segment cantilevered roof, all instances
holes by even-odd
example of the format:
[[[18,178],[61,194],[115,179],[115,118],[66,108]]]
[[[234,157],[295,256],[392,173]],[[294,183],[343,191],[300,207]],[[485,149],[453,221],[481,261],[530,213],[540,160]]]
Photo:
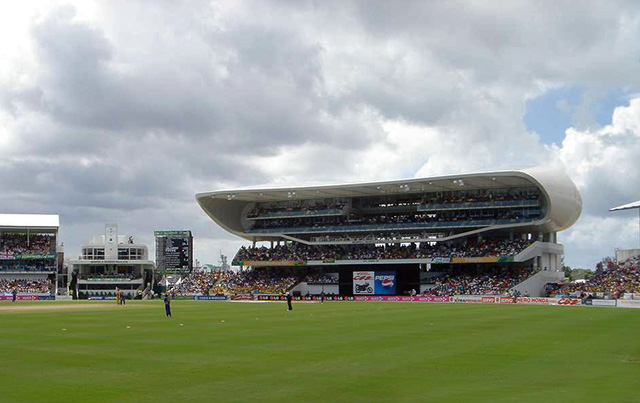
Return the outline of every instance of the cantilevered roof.
[[[222,190],[198,194],[197,198],[207,197],[241,201],[264,201],[314,199],[324,198],[395,195],[405,193],[425,193],[443,191],[483,189],[533,186],[534,184],[526,177],[512,175],[511,172],[496,172],[492,174],[475,174],[455,175],[433,178],[424,178],[362,183],[314,186],[296,186],[278,187],[266,186],[255,188],[240,188],[229,190]]]
[[[434,192],[462,190],[534,187],[540,190],[545,200],[544,217],[526,225],[533,225],[545,232],[556,232],[570,227],[579,218],[582,208],[582,200],[575,185],[561,168],[553,166],[542,166],[512,171],[499,171],[453,175],[437,177],[363,183],[314,186],[303,186],[240,188],[201,193],[196,195],[196,200],[207,215],[216,223],[229,232],[249,240],[279,239],[287,234],[274,234],[257,236],[246,232],[249,228],[245,216],[247,212],[255,202],[322,199],[329,198],[345,198],[369,196],[385,196],[417,195]]]
[[[636,201],[636,202],[629,203],[627,204],[612,208],[608,211],[615,211],[633,209],[640,208],[640,201]]]
[[[55,229],[59,228],[59,215],[39,214],[0,214],[0,228],[24,228]]]

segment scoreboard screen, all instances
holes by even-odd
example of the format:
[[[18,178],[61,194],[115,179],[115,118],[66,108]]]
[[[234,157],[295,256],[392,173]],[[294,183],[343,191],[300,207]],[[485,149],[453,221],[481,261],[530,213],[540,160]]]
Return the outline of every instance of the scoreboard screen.
[[[191,231],[154,231],[156,242],[156,262],[157,270],[163,272],[187,272],[191,270],[193,265],[193,259],[192,255],[193,247],[193,239]]]

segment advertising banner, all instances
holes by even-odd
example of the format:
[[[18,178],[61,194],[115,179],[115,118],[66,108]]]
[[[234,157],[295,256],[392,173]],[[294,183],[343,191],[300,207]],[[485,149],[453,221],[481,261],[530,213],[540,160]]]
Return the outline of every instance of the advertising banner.
[[[354,296],[354,301],[379,301],[402,302],[450,302],[450,297],[446,296],[390,296],[386,295],[374,296],[365,296],[362,295],[358,296]]]
[[[606,306],[615,307],[616,305],[616,300],[606,300],[596,299],[592,299],[592,305],[595,306]]]
[[[485,301],[483,301],[483,297],[479,296],[469,295],[459,295],[451,298],[451,302],[462,303],[485,303]]]
[[[375,271],[375,280],[374,293],[377,295],[396,295],[396,271]]]
[[[197,295],[192,298],[195,300],[226,300],[227,298],[226,296],[222,296],[216,295],[217,296],[207,295]]]
[[[263,294],[257,296],[257,300],[262,301],[285,301],[287,296],[281,295],[267,295]],[[336,295],[325,295],[325,301],[354,301],[354,296]],[[292,299],[295,301],[321,301],[321,297],[317,295],[311,295],[309,296],[294,296]]]
[[[430,261],[434,264],[447,264],[451,262],[451,259],[447,257],[435,257]]]
[[[617,301],[617,307],[624,308],[640,308],[640,299],[636,299],[630,300],[622,299]]]
[[[571,298],[565,297],[567,298],[549,298],[549,302],[556,305],[563,306],[573,306],[581,304],[581,300],[577,298]]]
[[[236,261],[231,264],[237,266],[265,267],[274,266],[272,267],[297,266],[302,266],[307,264],[306,261]]]
[[[490,257],[455,257],[451,259],[451,263],[493,263],[498,262],[498,258],[493,256],[488,256]]]
[[[547,305],[551,302],[549,302],[549,298],[543,297],[518,297],[517,299],[517,303],[530,304]]]
[[[353,291],[354,295],[374,295],[374,280],[375,272],[371,271],[353,271]]]
[[[236,295],[231,295],[229,298],[229,299],[234,300],[253,300],[253,296],[250,294],[240,294]]]
[[[22,253],[4,252],[0,254],[0,260],[31,260],[50,259],[54,259],[56,256],[55,252],[41,253]]]
[[[499,303],[516,303],[516,298],[512,297],[500,297],[499,299]]]
[[[55,300],[55,296],[46,294],[44,295],[17,295],[16,299],[19,301],[30,301],[51,300]],[[12,300],[12,295],[8,294],[3,294],[5,295],[0,295],[0,300]]]

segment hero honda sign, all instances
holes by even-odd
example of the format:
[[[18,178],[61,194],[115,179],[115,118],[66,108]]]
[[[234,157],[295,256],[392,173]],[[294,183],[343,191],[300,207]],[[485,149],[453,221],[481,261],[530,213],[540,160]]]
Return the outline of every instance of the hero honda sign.
[[[371,271],[353,271],[353,291],[354,295],[374,295],[374,282],[375,272]]]

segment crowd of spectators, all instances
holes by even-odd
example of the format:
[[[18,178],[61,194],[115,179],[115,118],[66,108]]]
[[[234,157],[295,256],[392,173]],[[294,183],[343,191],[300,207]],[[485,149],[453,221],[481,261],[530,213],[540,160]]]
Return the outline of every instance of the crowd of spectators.
[[[634,257],[618,264],[614,260],[609,260],[598,263],[595,274],[585,281],[578,281],[567,284],[554,291],[558,295],[567,295],[579,297],[597,296],[599,294],[616,299],[620,298],[626,293],[636,293],[640,292],[640,257]]]
[[[427,196],[422,199],[421,204],[425,205],[430,204],[441,204],[466,203],[500,201],[534,200],[539,199],[540,194],[536,191],[524,191],[500,192],[486,191],[485,191],[468,194],[460,194],[448,196]]]
[[[256,220],[251,230],[287,228],[301,228],[324,229],[331,227],[343,227],[369,225],[381,225],[431,223],[451,223],[475,221],[488,221],[505,220],[516,221],[522,219],[532,219],[540,216],[540,209],[512,209],[503,208],[499,209],[473,210],[439,211],[427,213],[421,212],[378,214],[351,214],[347,216],[313,217],[312,216],[263,220]]]
[[[439,277],[433,279],[435,285],[431,288],[423,292],[424,295],[441,296],[466,295],[508,295],[511,288],[525,280],[532,274],[532,270],[523,270],[519,271],[509,270],[499,270],[495,269],[491,271],[485,271],[481,273],[474,273],[462,271],[455,274],[450,274]]]
[[[339,284],[339,277],[336,273],[332,275],[326,273],[318,272],[316,273],[311,273],[304,277],[303,281],[312,284]]]
[[[221,276],[223,274],[218,271],[194,271],[185,277],[178,283],[169,288],[168,291],[179,295],[196,294],[201,294],[205,295],[209,294],[211,289]]]
[[[0,279],[0,294],[9,294],[14,292],[14,290],[19,294],[49,294],[51,291],[52,282],[47,279],[40,280],[36,279]]]
[[[55,241],[55,236],[44,234],[35,234],[7,233],[2,233],[0,236],[0,255],[8,257],[25,254],[48,254],[54,252],[56,248]]]
[[[247,214],[247,218],[254,218],[266,216],[281,215],[285,215],[288,213],[311,213],[330,210],[341,210],[345,207],[346,202],[338,200],[332,201],[319,201],[312,204],[300,202],[296,203],[291,202],[284,205],[259,203],[258,205]]]
[[[263,268],[255,270],[196,272],[191,273],[180,281],[167,289],[168,292],[183,296],[196,294],[207,295],[225,295],[254,293],[259,294],[281,294],[287,292],[296,284],[300,282],[308,282],[314,284],[338,284],[338,276],[324,273],[321,269],[306,268],[297,270],[282,268]]]
[[[275,269],[263,269],[259,270],[250,270],[221,272],[221,275],[217,283],[213,286],[211,294],[227,295],[230,294],[246,294],[250,293],[261,294],[279,294],[287,292],[294,285],[298,282],[297,278],[293,275],[286,271]]]
[[[296,243],[277,245],[272,248],[262,247],[241,247],[234,258],[233,262],[252,261],[298,261],[321,260],[360,260],[383,259],[418,259],[442,257],[481,257],[494,256],[499,257],[516,255],[532,243],[531,240],[516,239],[512,240],[484,240],[476,242],[468,242],[464,244],[453,244],[437,243],[433,245],[429,243],[392,244],[378,245],[308,245]]]

